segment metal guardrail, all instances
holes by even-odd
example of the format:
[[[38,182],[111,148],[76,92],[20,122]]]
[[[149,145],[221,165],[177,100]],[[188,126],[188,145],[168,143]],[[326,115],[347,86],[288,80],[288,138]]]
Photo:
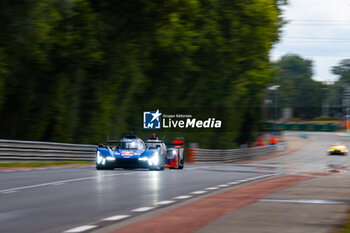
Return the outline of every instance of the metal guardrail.
[[[54,160],[77,161],[95,161],[96,145],[75,144],[31,141],[11,140],[0,140],[0,160]],[[193,162],[220,163],[227,163],[254,158],[271,154],[277,151],[280,145],[273,145],[271,146],[258,147],[242,149],[228,149],[224,150],[208,149],[202,149],[198,148],[194,149],[194,155]]]
[[[280,150],[281,146],[279,145],[269,145],[271,146],[256,147],[252,148],[238,149],[228,149],[224,150],[216,149],[202,149],[198,148],[194,149],[194,162],[217,163],[230,163],[243,160],[269,155],[274,153],[279,150]]]
[[[91,161],[95,160],[96,149],[96,145],[74,144],[63,143],[45,142],[31,141],[9,140],[0,140],[0,160],[48,160],[83,161]]]

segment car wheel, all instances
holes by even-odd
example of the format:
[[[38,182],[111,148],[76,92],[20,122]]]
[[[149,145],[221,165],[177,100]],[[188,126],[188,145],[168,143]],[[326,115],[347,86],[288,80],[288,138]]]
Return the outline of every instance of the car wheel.
[[[108,167],[96,165],[96,169],[99,170],[114,170],[114,167]]]
[[[158,167],[150,167],[149,170],[153,171],[157,171],[164,170],[164,166],[160,166]]]
[[[184,167],[184,161],[182,159],[181,162],[178,167],[178,169],[183,169]]]

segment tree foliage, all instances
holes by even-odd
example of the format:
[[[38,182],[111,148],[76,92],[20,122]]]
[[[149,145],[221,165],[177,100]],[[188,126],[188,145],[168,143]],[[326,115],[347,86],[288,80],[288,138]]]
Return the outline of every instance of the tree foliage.
[[[332,73],[339,76],[339,78],[334,84],[330,90],[330,96],[329,96],[332,106],[334,107],[333,114],[337,116],[341,116],[345,114],[346,116],[346,110],[343,109],[348,107],[343,101],[345,96],[344,95],[344,88],[350,88],[350,59],[344,59],[339,62],[339,64],[333,67],[332,68]]]
[[[106,134],[116,138],[132,129],[142,135],[140,119],[143,110],[168,108],[174,111],[188,111],[192,109],[211,110],[210,115],[224,121],[224,128],[219,132],[207,132],[204,138],[200,132],[183,133],[190,140],[197,141],[206,146],[228,147],[249,140],[259,127],[259,111],[265,89],[274,74],[269,61],[269,51],[278,38],[279,30],[282,24],[279,6],[284,2],[279,0],[165,0],[154,1],[138,0],[123,1],[119,0],[41,0],[33,1],[5,0],[0,3],[0,93],[0,137],[7,138],[86,143],[94,143],[105,140]],[[170,137],[172,133],[164,131]]]
[[[312,79],[313,72],[312,71],[312,60],[304,59],[297,55],[286,55],[276,62],[276,66],[278,69],[278,73],[276,83],[280,85],[278,92],[279,106],[284,107],[293,108],[294,117],[307,118],[313,118],[321,115],[321,111],[322,101],[326,98],[325,85]]]
[[[340,76],[338,82],[346,83],[346,84],[350,85],[350,59],[345,59],[341,61],[340,60],[339,65],[333,67],[332,70],[333,73]]]

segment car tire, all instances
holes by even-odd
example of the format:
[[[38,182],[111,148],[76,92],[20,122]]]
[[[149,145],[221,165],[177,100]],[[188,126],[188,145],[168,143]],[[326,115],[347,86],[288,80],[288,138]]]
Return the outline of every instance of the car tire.
[[[114,170],[114,167],[107,167],[96,165],[96,169],[99,170]]]
[[[150,167],[149,170],[154,171],[163,171],[164,169],[164,164],[163,166],[155,167]]]
[[[178,169],[183,169],[184,167],[184,161],[182,159],[181,162],[178,167]]]

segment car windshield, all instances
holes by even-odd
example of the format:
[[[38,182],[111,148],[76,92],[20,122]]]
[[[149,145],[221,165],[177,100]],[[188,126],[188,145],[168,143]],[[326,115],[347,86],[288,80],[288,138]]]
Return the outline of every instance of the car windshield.
[[[161,143],[148,143],[150,142],[146,143],[146,145],[148,148],[153,147],[155,148],[157,145],[160,146],[163,144]]]
[[[118,147],[118,149],[129,150],[142,150],[144,147],[141,141],[121,141]]]

